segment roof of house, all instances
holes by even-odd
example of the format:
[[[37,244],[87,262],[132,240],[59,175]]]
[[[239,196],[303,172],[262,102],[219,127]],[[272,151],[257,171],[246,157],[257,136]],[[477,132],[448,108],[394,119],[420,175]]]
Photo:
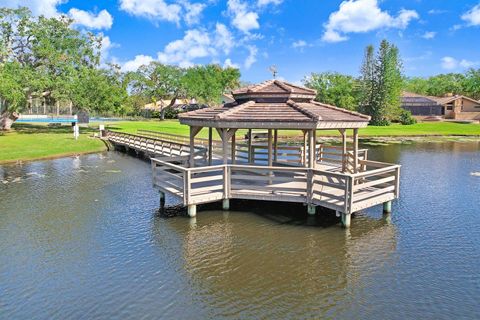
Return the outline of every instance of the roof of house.
[[[463,99],[471,101],[475,103],[480,104],[480,101],[478,101],[472,98],[466,96],[460,95],[453,95],[455,96],[440,97],[436,97],[432,96],[428,97],[434,100],[438,103],[442,105],[444,105],[452,102],[459,99]]]
[[[343,128],[355,128],[364,127],[368,124],[370,117],[362,114],[313,101],[316,94],[315,90],[300,87],[278,80],[270,80],[257,85],[251,86],[234,91],[235,102],[226,104],[218,108],[208,108],[179,115],[180,123],[196,126],[205,126],[222,128],[283,129]]]
[[[415,107],[419,106],[420,107],[424,107],[439,106],[438,102],[430,97],[417,94],[409,92],[402,92],[401,100],[402,102],[402,106],[405,107]]]
[[[452,102],[460,98],[464,99],[480,104],[480,102],[472,98],[465,96],[461,95],[447,96],[445,97],[427,96],[409,92],[402,92],[402,96],[401,98],[403,106],[425,106],[440,105],[444,105]]]

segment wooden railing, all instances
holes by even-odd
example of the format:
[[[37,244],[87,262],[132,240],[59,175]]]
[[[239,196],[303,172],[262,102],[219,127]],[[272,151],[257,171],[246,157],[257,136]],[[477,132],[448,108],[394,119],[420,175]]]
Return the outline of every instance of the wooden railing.
[[[333,172],[299,167],[271,167],[247,165],[235,165],[231,164],[196,168],[185,168],[173,163],[182,159],[152,159],[154,183],[157,187],[180,197],[185,205],[191,205],[211,202],[223,199],[245,199],[296,202],[318,205],[349,214],[356,211],[395,199],[399,196],[399,184],[400,166],[385,163],[363,160],[359,161],[366,171],[354,174]]]
[[[186,157],[190,155],[190,146],[187,144],[152,137],[113,131],[106,131],[108,140],[114,143],[126,146],[133,149],[153,155],[158,155],[162,157]],[[206,149],[198,146],[194,148],[194,150],[196,159],[201,159],[205,162],[206,156]]]

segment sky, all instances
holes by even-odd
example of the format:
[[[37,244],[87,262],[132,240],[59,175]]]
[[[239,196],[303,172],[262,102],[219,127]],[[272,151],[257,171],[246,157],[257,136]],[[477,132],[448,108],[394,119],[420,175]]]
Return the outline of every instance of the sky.
[[[377,46],[382,39],[386,39],[398,46],[404,64],[404,73],[408,76],[427,76],[449,72],[462,72],[472,67],[480,69],[480,0],[348,0],[344,1],[320,0],[112,0],[0,0],[0,5],[9,7],[28,6],[35,15],[55,16],[64,13],[75,20],[75,28],[104,35],[103,61],[118,63],[126,71],[134,70],[142,64],[154,61],[186,67],[199,64],[217,63],[223,66],[234,66],[240,69],[244,81],[257,82],[272,78],[269,67],[275,65],[279,77],[298,84],[312,72],[334,71],[352,75],[358,75],[366,46],[372,44]]]

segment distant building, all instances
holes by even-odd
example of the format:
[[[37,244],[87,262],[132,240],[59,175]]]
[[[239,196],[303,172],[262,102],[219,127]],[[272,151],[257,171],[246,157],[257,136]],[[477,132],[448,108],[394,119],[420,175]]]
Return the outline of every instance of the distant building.
[[[412,115],[420,118],[433,117],[435,116],[447,119],[466,120],[480,120],[480,101],[461,95],[454,95],[450,94],[443,97],[425,96],[408,92],[403,92],[401,99],[403,109],[410,111]]]

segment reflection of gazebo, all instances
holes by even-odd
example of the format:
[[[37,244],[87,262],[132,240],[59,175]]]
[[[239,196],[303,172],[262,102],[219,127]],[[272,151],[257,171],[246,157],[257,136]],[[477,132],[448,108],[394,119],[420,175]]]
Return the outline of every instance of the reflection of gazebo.
[[[196,205],[221,200],[225,209],[229,208],[229,199],[241,199],[292,202],[299,202],[308,205],[308,213],[315,214],[315,206],[327,207],[341,213],[344,226],[350,226],[350,213],[382,203],[390,205],[390,201],[398,197],[399,185],[399,166],[367,160],[367,151],[358,149],[358,129],[368,125],[371,117],[314,101],[316,91],[277,80],[271,80],[232,92],[235,102],[226,104],[218,108],[209,108],[190,112],[180,115],[180,122],[190,126],[189,156],[152,159],[155,186],[180,197],[192,216],[196,216]],[[317,144],[317,131],[334,129],[340,131],[342,139],[342,147]],[[304,139],[302,146],[278,143],[278,130],[302,130]],[[208,154],[198,160],[199,152],[195,146],[195,136],[205,127],[209,128]],[[213,127],[221,137],[221,160],[219,165],[213,165]],[[253,144],[252,129],[267,130],[267,142],[262,145]],[[235,135],[238,129],[248,129],[248,138],[239,151]],[[347,129],[353,129],[353,148],[347,148]],[[190,165],[184,166],[178,164],[186,161]],[[201,162],[206,156],[208,164]]]
[[[212,141],[212,127],[217,130],[223,142],[223,163],[228,163],[228,144],[231,140],[231,162],[235,164],[235,134],[238,129],[248,129],[250,137],[253,129],[268,129],[267,143],[268,155],[268,165],[272,166],[277,153],[278,130],[301,130],[304,135],[305,150],[308,150],[308,160],[304,163],[306,167],[315,168],[316,130],[336,129],[341,132],[343,144],[343,156],[347,155],[347,129],[353,129],[353,136],[354,140],[353,155],[354,160],[358,159],[358,128],[367,127],[370,117],[354,112],[313,101],[317,91],[276,80],[270,80],[257,85],[251,86],[234,91],[233,95],[235,102],[227,104],[220,108],[211,108],[187,113],[180,116],[180,122],[190,126],[190,144],[193,151],[194,138],[203,127],[209,127],[209,150],[211,151]],[[249,158],[253,159],[250,154],[252,149],[248,148]],[[190,161],[190,165],[194,166],[193,157]],[[208,152],[211,163],[212,152]],[[354,163],[354,168],[358,168],[358,163]],[[250,144],[253,139],[249,139]]]

